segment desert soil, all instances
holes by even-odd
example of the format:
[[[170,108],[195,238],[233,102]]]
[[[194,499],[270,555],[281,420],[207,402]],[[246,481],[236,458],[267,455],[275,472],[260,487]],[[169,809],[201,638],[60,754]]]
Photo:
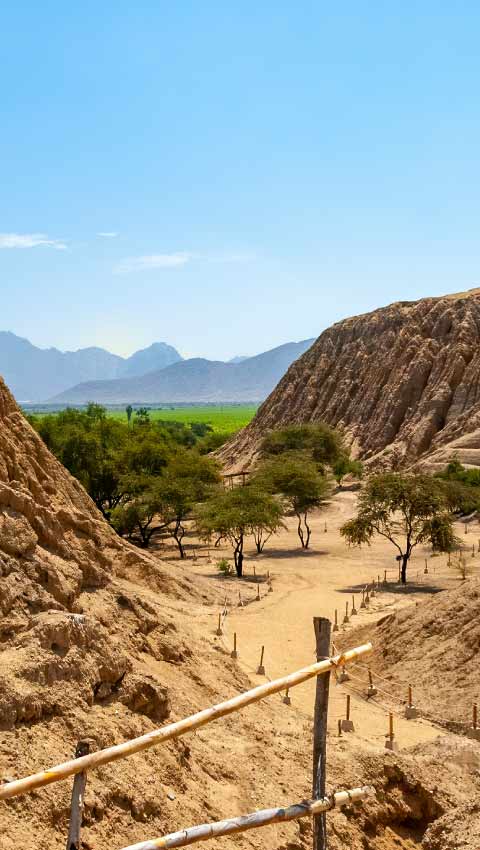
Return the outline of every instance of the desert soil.
[[[414,552],[409,569],[409,582],[406,589],[400,588],[395,557],[396,551],[389,542],[379,539],[363,549],[347,547],[338,529],[354,513],[356,495],[347,491],[336,495],[328,506],[311,517],[312,536],[311,548],[305,552],[300,549],[294,518],[287,519],[287,528],[268,542],[263,555],[257,556],[253,548],[247,548],[243,580],[219,577],[214,566],[219,557],[232,557],[227,547],[210,549],[206,557],[197,557],[193,570],[199,575],[211,578],[224,587],[229,610],[219,642],[230,652],[233,647],[233,633],[237,634],[239,665],[255,685],[266,678],[256,674],[260,659],[261,647],[265,646],[264,663],[267,678],[273,679],[305,666],[314,660],[313,616],[324,616],[333,620],[337,609],[340,634],[345,647],[345,635],[356,626],[372,623],[400,608],[421,603],[440,590],[458,586],[459,579],[448,565],[446,556],[431,557],[431,549],[421,546]],[[351,715],[355,725],[355,738],[376,750],[384,748],[390,710],[395,714],[395,732],[400,749],[432,740],[445,731],[425,720],[405,720],[403,703],[386,682],[376,680],[379,691],[375,699],[365,700],[367,656],[359,666],[351,669],[349,683],[334,684],[330,691],[329,730],[336,732],[339,718],[345,717],[346,695],[351,695]],[[307,717],[312,716],[315,682],[308,682],[291,691],[292,708]],[[361,609],[362,589],[380,576],[382,589],[371,600],[367,609]],[[271,576],[273,592],[269,594],[267,582],[260,582],[260,602],[253,601],[257,593],[257,579]],[[205,628],[216,631],[218,612],[205,616]],[[480,572],[480,555],[470,565],[475,573]],[[349,606],[349,624],[343,623],[347,601]],[[358,614],[350,616],[353,595]],[[468,540],[478,542],[471,527]],[[456,534],[464,534],[464,527],[459,525]],[[245,604],[239,608],[239,591]],[[382,585],[386,569],[388,585]],[[429,572],[424,574],[426,558]]]

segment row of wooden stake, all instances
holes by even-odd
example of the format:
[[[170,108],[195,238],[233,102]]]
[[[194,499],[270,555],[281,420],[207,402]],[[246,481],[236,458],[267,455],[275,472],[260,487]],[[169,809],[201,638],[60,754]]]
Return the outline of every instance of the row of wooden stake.
[[[416,719],[418,716],[418,711],[413,701],[413,686],[409,683],[406,688],[406,703],[404,709],[404,716],[407,720]],[[480,740],[480,728],[478,720],[478,704],[473,702],[471,717],[471,726],[467,727],[467,735],[473,739]],[[339,719],[339,734],[343,731],[354,731],[353,724],[349,724],[350,718],[350,694],[346,695],[346,719]],[[378,689],[373,680],[372,672],[368,667],[368,685],[366,689],[365,695],[368,699],[378,695]],[[352,674],[348,672],[344,667],[337,677],[337,681],[341,684],[349,681]],[[390,731],[393,730],[393,712],[389,712],[389,715],[392,719],[390,722]],[[387,743],[386,746],[392,749],[388,741],[393,740],[393,736],[387,736]],[[386,692],[388,697],[393,697]]]

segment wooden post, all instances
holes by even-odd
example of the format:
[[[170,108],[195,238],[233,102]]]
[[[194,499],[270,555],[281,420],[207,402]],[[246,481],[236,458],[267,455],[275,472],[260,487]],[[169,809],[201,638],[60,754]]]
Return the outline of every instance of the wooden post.
[[[393,751],[397,751],[398,747],[394,737],[393,713],[389,713],[389,731],[386,737],[385,747]]]
[[[335,632],[339,630],[338,621],[338,614],[337,609],[335,609],[334,620],[333,632]]]
[[[257,588],[257,594],[256,601],[260,601],[260,587],[258,583]]]
[[[85,790],[87,779],[87,773],[83,772],[76,775],[74,779],[71,800],[70,819],[68,837],[66,846],[67,850],[80,850],[81,846],[81,832]],[[75,759],[89,754],[90,750],[90,742],[87,740],[80,740],[77,744],[75,754]]]
[[[237,634],[238,633],[234,632],[233,641],[233,649],[231,653],[231,657],[234,659],[238,658],[237,645]]]
[[[325,796],[326,778],[326,753],[328,706],[330,674],[317,678],[314,714],[313,739],[313,772],[312,795],[314,799],[320,799]],[[318,661],[329,656],[331,635],[331,623],[327,618],[315,617],[313,621],[315,634],[316,648],[316,657]],[[313,850],[327,850],[326,818],[323,813],[313,818]]]
[[[472,727],[468,730],[467,734],[472,738],[480,742],[480,730],[478,726],[478,707],[477,703],[473,703],[472,722]]]
[[[383,582],[385,586],[387,583],[387,572],[388,571],[384,570],[384,580]]]
[[[413,689],[411,684],[408,685],[408,690],[407,705],[405,709],[405,717],[408,719],[414,719],[418,716],[418,712],[413,703]]]
[[[350,621],[348,611],[349,604],[347,600],[345,610],[345,615],[343,619],[343,623],[347,625]]]
[[[264,658],[264,646],[262,646],[261,650],[260,663],[257,669],[257,674],[260,675],[265,675],[265,670],[263,662]]]
[[[348,693],[346,701],[346,718],[341,721],[342,725],[342,730],[345,732],[351,732],[355,731],[353,722],[350,717],[351,709],[351,697]]]
[[[289,695],[289,690],[287,687],[285,694],[283,698],[283,703],[287,705],[290,705],[291,703],[291,699]]]
[[[221,619],[221,615],[219,612],[218,619],[218,624],[216,632],[217,637],[222,635]]]
[[[374,686],[373,681],[372,673],[370,669],[368,669],[368,673],[369,683],[367,691],[367,697],[371,697],[376,695],[377,693],[377,688]]]
[[[352,616],[357,614],[357,611],[355,607],[355,597],[356,596],[352,595],[352,605],[351,614]]]

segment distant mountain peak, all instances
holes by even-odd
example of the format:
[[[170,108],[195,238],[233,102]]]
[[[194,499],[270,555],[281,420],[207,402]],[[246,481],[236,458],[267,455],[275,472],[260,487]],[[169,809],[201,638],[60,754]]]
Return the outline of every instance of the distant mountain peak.
[[[53,347],[44,349],[34,345],[28,340],[18,336],[10,331],[0,331],[0,374],[19,401],[43,401],[83,381],[112,379],[125,377],[132,378],[160,369],[182,360],[175,348],[163,342],[157,342],[127,358],[120,357],[102,348],[94,346],[73,351],[62,351]]]
[[[209,360],[197,357],[177,362],[163,369],[149,372],[142,377],[81,383],[51,399],[56,404],[82,404],[89,400],[103,404],[205,402],[227,403],[232,402],[255,402],[262,401],[282,377],[291,364],[309,348],[313,340],[306,340],[298,343],[288,343],[236,363]]]

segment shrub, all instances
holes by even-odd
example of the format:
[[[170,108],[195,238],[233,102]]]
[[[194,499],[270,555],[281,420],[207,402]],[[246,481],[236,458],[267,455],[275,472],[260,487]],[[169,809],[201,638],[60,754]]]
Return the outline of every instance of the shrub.
[[[216,564],[217,570],[225,576],[233,575],[233,569],[229,561],[225,558],[221,558]]]

